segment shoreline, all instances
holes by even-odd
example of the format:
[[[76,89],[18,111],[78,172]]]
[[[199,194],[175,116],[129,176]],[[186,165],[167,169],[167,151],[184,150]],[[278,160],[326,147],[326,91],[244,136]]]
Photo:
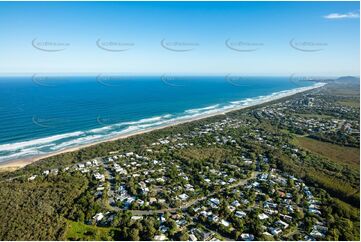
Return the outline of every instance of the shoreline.
[[[133,136],[151,132],[157,130],[166,128],[207,118],[220,115],[224,115],[230,112],[236,111],[256,106],[261,105],[298,94],[304,92],[320,88],[326,85],[327,83],[321,83],[318,86],[317,84],[308,87],[304,87],[302,90],[292,89],[285,93],[282,93],[276,96],[272,96],[266,99],[267,100],[262,100],[256,103],[237,107],[231,108],[224,110],[220,110],[212,113],[202,114],[198,116],[182,120],[181,118],[170,123],[162,126],[146,128],[146,129],[119,135],[103,140],[68,148],[46,154],[17,159],[6,161],[0,163],[0,172],[13,171],[40,160],[61,154],[71,152],[77,151],[84,148],[100,144],[101,143],[105,143],[127,138]]]

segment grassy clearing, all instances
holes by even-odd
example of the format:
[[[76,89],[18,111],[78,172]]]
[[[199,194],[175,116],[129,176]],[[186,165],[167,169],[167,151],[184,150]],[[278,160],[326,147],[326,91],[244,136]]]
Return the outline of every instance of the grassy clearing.
[[[113,240],[111,235],[115,230],[112,228],[99,227],[91,225],[87,225],[80,222],[76,222],[69,220],[67,220],[67,228],[64,237],[65,240],[71,240],[92,241],[96,241]]]
[[[325,92],[330,94],[331,95],[335,95],[351,97],[360,97],[359,84],[347,84],[345,85],[336,85],[328,86],[325,91]]]
[[[347,106],[358,108],[360,107],[360,104],[359,99],[350,99],[348,100],[338,101],[338,103],[342,105]]]
[[[350,165],[352,168],[359,169],[360,161],[359,148],[347,147],[343,146],[320,141],[305,137],[298,136],[295,140],[296,144],[308,150],[313,153],[320,155],[340,164],[346,165]]]

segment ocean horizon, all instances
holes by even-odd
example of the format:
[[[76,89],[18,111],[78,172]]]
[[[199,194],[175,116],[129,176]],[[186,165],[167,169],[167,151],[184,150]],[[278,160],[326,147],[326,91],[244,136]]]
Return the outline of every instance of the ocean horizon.
[[[229,111],[240,108],[254,105],[285,96],[320,85],[310,81],[298,81],[294,78],[284,77],[256,77],[222,76],[211,77],[205,76],[118,76],[114,75],[74,76],[54,76],[35,75],[16,77],[0,77],[0,162],[42,155],[97,142],[104,141],[122,135],[130,134],[175,123]]]

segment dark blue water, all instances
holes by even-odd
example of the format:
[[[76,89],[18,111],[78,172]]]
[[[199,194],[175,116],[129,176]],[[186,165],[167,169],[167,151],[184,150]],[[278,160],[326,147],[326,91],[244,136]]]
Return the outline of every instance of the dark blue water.
[[[310,82],[296,82],[287,77],[237,77],[233,76],[219,77],[174,77],[170,76],[152,77],[124,77],[103,75],[83,77],[61,77],[36,75],[29,77],[0,77],[0,162],[23,157],[42,154],[97,141],[106,139],[117,135],[129,133],[164,125],[177,121],[239,107],[253,104],[278,95],[283,95],[291,90],[303,88],[315,84]]]

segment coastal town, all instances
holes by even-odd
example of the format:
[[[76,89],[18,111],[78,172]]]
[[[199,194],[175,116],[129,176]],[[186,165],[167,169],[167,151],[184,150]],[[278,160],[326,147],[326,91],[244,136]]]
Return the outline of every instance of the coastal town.
[[[356,1],[245,0],[227,1],[152,0],[148,1],[74,1],[0,1],[1,54],[0,63],[0,241],[361,241],[360,210],[360,3]]]
[[[59,166],[28,175],[26,183],[45,181],[64,174],[84,177],[88,180],[86,188],[77,200],[78,206],[66,215],[69,220],[89,226],[103,228],[123,228],[114,239],[141,240],[189,240],[193,241],[244,240],[328,240],[333,238],[337,222],[329,218],[336,216],[330,207],[334,194],[339,191],[322,183],[312,176],[315,168],[321,177],[329,176],[343,184],[348,177],[348,186],[356,192],[359,188],[359,174],[357,170],[350,171],[350,166],[341,164],[331,166],[330,161],[311,152],[294,141],[306,137],[332,138],[332,134],[341,133],[343,138],[335,140],[335,144],[339,144],[359,147],[359,109],[336,100],[331,101],[324,91],[314,90],[280,101],[246,110],[236,114],[231,113],[190,127],[187,132],[170,132],[166,135],[144,142],[137,148],[125,150],[111,150],[107,155],[77,162],[67,166]],[[312,171],[302,170],[302,178],[296,173],[304,166],[313,166]],[[292,162],[297,165],[292,166],[286,162]],[[70,240],[78,238],[69,236]]]
[[[158,174],[156,179],[146,176],[150,173],[154,173],[154,169],[144,172],[138,172],[142,162],[133,161],[131,166],[126,164],[125,167],[133,167],[135,171],[128,173],[125,169],[120,167],[117,156],[111,156],[106,163],[111,162],[112,168],[105,164],[100,165],[97,160],[80,163],[71,168],[65,167],[64,172],[72,171],[92,174],[95,186],[92,193],[98,200],[107,197],[110,207],[95,214],[86,222],[90,224],[94,223],[100,226],[110,226],[117,218],[119,210],[131,212],[131,221],[135,222],[144,219],[148,216],[153,216],[159,224],[158,232],[154,232],[154,240],[163,240],[176,239],[177,233],[182,233],[182,239],[195,241],[200,240],[240,239],[245,240],[254,240],[256,234],[265,238],[272,238],[281,239],[297,232],[303,235],[305,240],[325,238],[327,231],[326,219],[322,217],[322,203],[302,180],[274,169],[262,172],[261,170],[252,171],[246,179],[238,179],[222,171],[211,171],[216,179],[205,178],[203,182],[210,186],[218,186],[217,190],[208,194],[197,193],[186,175],[179,172],[183,179],[183,186],[178,186],[174,189],[167,185],[168,178],[162,174]],[[140,173],[144,176],[144,181],[140,181],[138,190],[133,191],[124,184],[119,186],[112,174],[124,175],[129,179],[140,177]],[[251,226],[242,233],[241,232],[247,224],[242,222],[248,218],[253,220]],[[257,166],[267,163],[267,157],[258,157]],[[43,172],[44,176],[57,174],[58,170],[48,170]],[[310,220],[307,228],[299,224],[306,217]],[[158,171],[164,169],[161,164],[155,167]],[[170,193],[168,197],[161,196],[166,190]],[[162,190],[161,194],[154,194],[156,190]],[[252,229],[252,224],[257,222],[257,227]],[[125,154],[129,158],[134,154]],[[36,179],[33,175],[29,180]],[[247,163],[252,163],[249,159]]]

